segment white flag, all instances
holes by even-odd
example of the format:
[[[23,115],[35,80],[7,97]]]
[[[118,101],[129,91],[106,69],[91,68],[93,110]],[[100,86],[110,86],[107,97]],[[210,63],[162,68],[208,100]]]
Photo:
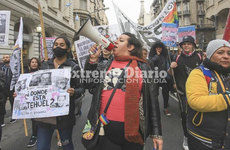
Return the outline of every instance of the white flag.
[[[17,39],[15,43],[12,55],[10,59],[10,66],[12,73],[12,78],[10,88],[10,90],[14,90],[13,89],[20,75],[21,69],[21,50],[23,46],[23,21],[21,16],[20,21],[20,25]]]

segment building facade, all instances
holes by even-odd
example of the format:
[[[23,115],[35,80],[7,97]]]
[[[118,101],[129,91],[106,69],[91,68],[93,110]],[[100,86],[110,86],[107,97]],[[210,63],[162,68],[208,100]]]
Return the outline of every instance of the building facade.
[[[224,32],[230,8],[230,0],[206,0],[206,7],[207,5],[206,12],[206,18],[214,22],[215,28],[216,33],[215,36],[217,39],[222,39],[223,37]]]
[[[217,38],[223,38],[223,34],[228,14],[229,10],[230,2],[229,0],[176,0],[178,15],[179,22],[179,26],[186,26],[195,25],[196,29],[196,42],[199,48],[204,50],[206,47],[209,41],[210,41]],[[151,6],[151,7],[150,17],[152,21],[158,15],[164,7],[168,0],[154,0]]]
[[[100,25],[109,24],[106,15],[105,16],[104,3],[103,5],[104,0],[44,0],[40,0],[41,7],[43,14],[43,19],[46,37],[57,37],[61,35],[67,36],[69,40],[73,41],[73,37],[83,23],[90,17],[93,25]],[[9,38],[9,42],[8,46],[0,46],[0,63],[4,54],[11,54],[16,40],[19,28],[20,22],[20,17],[23,17],[24,28],[23,49],[23,55],[24,59],[28,59],[32,57],[39,57],[39,39],[40,33],[36,30],[39,25],[40,27],[40,21],[38,9],[38,0],[8,0],[6,1],[1,1],[0,10],[11,11],[10,24]],[[71,4],[68,7],[67,4]],[[76,18],[77,14],[79,16]]]
[[[186,26],[195,25],[196,29],[196,42],[197,46],[201,49],[205,49],[207,45],[211,40],[215,39],[215,31],[214,22],[210,20],[206,19],[205,15],[207,5],[206,7],[206,5],[205,0],[176,0],[177,6],[178,16],[179,22],[179,26]]]

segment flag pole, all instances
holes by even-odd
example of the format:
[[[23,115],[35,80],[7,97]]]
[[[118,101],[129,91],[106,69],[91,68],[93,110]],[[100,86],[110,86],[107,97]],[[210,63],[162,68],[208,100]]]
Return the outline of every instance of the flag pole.
[[[24,74],[23,59],[23,46],[21,49],[21,74]],[[23,119],[23,121],[25,132],[25,136],[28,136],[28,131],[27,126],[26,119]]]
[[[48,59],[48,56],[46,42],[46,38],[44,26],[43,20],[43,16],[40,3],[40,0],[38,0],[38,7],[40,19],[40,22],[42,30],[43,45],[43,48],[45,56],[45,61],[49,60]]]

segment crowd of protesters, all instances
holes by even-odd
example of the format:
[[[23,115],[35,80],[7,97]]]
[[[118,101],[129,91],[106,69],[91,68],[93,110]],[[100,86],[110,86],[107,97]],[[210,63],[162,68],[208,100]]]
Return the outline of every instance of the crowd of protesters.
[[[103,117],[109,122],[103,126],[104,130],[104,135],[100,146],[96,147],[95,150],[142,150],[146,141],[147,137],[151,137],[155,150],[163,150],[163,140],[160,110],[158,97],[160,91],[162,91],[163,103],[163,114],[169,117],[171,116],[169,104],[169,98],[170,92],[176,91],[179,102],[178,108],[181,113],[181,120],[183,132],[183,137],[181,137],[183,150],[203,150],[230,149],[230,139],[228,135],[230,131],[229,119],[230,111],[230,85],[229,81],[230,65],[230,44],[224,40],[214,40],[209,43],[205,54],[196,51],[196,47],[195,38],[186,35],[178,45],[178,53],[173,54],[162,41],[155,42],[149,50],[143,47],[138,39],[132,33],[124,32],[114,42],[114,49],[109,51],[98,45],[93,45],[89,50],[89,56],[85,63],[84,70],[94,72],[106,71],[106,74],[99,76],[103,78],[103,82],[97,83],[93,82],[95,77],[90,74],[91,82],[82,83],[78,77],[71,77],[70,88],[66,90],[70,96],[69,114],[64,116],[51,117],[47,123],[47,118],[32,119],[32,134],[27,147],[33,147],[37,144],[37,150],[48,150],[51,146],[51,139],[54,131],[58,129],[60,136],[61,144],[64,150],[74,150],[72,136],[76,118],[82,114],[82,100],[86,89],[93,95],[91,105],[87,117],[90,126],[96,126],[98,119]],[[71,53],[71,42],[65,37],[61,36],[55,39],[53,46],[53,57],[41,64],[39,59],[35,57],[31,58],[25,73],[32,73],[41,69],[60,69],[66,67],[71,67],[75,71],[80,71],[76,50]],[[5,125],[4,116],[6,113],[5,106],[8,98],[11,105],[11,114],[13,109],[14,98],[17,94],[12,90],[10,90],[10,85],[12,74],[10,67],[10,55],[4,55],[0,71],[0,139],[1,141],[2,129]],[[165,76],[161,78],[160,82],[155,83],[154,79],[156,75],[152,77],[142,75],[142,71],[157,71],[165,72]],[[9,123],[15,123],[17,119],[11,119]],[[135,70],[134,74],[131,73],[131,69]]]

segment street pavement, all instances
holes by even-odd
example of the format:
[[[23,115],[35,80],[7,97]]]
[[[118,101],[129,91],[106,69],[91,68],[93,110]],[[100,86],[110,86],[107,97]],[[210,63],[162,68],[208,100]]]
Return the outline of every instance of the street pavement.
[[[159,98],[161,113],[162,122],[163,136],[164,141],[163,150],[182,150],[182,141],[183,135],[182,131],[180,115],[178,102],[171,98],[170,97],[169,104],[169,110],[173,116],[169,117],[168,117],[163,114],[163,101],[161,96],[160,94]],[[36,146],[31,148],[27,148],[27,145],[29,141],[31,134],[31,120],[29,119],[26,120],[27,124],[28,131],[28,135],[26,138],[24,130],[23,120],[19,120],[18,119],[16,123],[10,124],[9,122],[11,118],[10,111],[10,105],[8,101],[6,105],[7,110],[7,114],[5,116],[5,123],[6,125],[3,129],[2,141],[1,142],[2,150],[36,150]],[[76,118],[76,124],[73,131],[73,137],[74,149],[77,150],[85,150],[85,149],[81,143],[81,132],[86,122],[86,118],[90,105],[92,96],[88,93],[86,93],[85,97],[83,100],[83,104],[82,109],[83,113],[81,116]],[[57,141],[56,134],[55,132],[52,139],[52,146],[51,150],[60,150],[57,145]],[[151,138],[148,138],[147,142],[146,142],[144,150],[153,150],[153,146]]]

